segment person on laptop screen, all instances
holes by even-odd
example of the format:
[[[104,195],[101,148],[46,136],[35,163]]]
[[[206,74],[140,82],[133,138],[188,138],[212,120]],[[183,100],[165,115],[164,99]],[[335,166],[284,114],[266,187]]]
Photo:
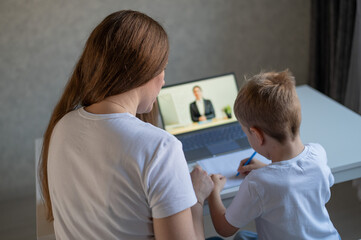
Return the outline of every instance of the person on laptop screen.
[[[215,118],[215,112],[211,101],[203,98],[202,91],[201,87],[197,85],[193,87],[193,93],[196,99],[195,101],[190,104],[190,111],[191,117],[193,122],[197,122],[204,121],[214,118]]]

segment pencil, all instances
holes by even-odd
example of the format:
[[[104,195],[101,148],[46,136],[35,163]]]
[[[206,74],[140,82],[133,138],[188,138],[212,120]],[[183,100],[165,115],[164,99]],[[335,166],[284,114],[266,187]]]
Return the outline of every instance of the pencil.
[[[256,154],[257,153],[255,150],[254,152],[246,162],[243,166],[244,166],[248,165]],[[236,176],[239,176],[240,172],[237,172]]]

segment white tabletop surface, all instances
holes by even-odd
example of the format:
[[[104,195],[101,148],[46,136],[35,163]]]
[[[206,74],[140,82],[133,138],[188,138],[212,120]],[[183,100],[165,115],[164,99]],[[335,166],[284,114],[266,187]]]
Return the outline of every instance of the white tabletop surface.
[[[300,132],[303,143],[314,142],[320,143],[325,149],[328,157],[328,163],[334,175],[336,183],[342,182],[361,177],[361,145],[360,141],[361,131],[361,116],[321,93],[308,86],[305,85],[297,87],[297,91],[301,103],[302,115],[302,120]]]

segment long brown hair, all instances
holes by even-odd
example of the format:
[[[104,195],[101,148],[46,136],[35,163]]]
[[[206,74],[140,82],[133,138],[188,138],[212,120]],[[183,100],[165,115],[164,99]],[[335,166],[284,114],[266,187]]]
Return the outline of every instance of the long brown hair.
[[[56,124],[64,115],[80,106],[88,106],[101,101],[110,96],[126,92],[144,84],[162,72],[167,62],[168,58],[169,46],[167,34],[160,24],[145,14],[136,11],[128,10],[124,10],[113,13],[107,17],[93,30],[88,39],[82,54],[79,59],[71,76],[59,101],[55,107],[43,138],[42,152],[39,165],[39,175],[42,193],[46,208],[48,221],[53,221],[53,216],[48,184],[48,176],[47,169],[49,145],[52,132]],[[141,118],[148,120],[149,116],[141,114]]]

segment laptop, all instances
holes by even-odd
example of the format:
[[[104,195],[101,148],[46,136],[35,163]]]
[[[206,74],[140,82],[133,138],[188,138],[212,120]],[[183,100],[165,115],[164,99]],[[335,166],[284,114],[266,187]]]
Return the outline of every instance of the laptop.
[[[234,102],[238,93],[238,87],[234,73],[229,73],[218,76],[214,76],[173,85],[164,86],[161,90],[157,98],[161,120],[166,131],[172,134],[182,142],[184,152],[187,162],[191,162],[232,152],[250,148],[247,138],[233,113],[233,108]]]

